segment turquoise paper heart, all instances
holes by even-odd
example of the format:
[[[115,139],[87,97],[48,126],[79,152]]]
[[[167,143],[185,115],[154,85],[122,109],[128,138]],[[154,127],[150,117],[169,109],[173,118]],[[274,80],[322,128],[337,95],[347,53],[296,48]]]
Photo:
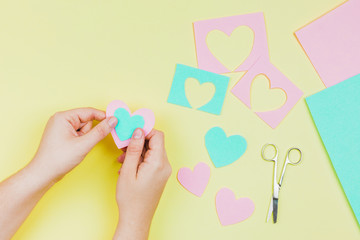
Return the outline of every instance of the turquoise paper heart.
[[[126,109],[122,108],[115,109],[114,116],[118,119],[118,123],[115,128],[116,133],[121,141],[124,141],[131,138],[134,131],[138,128],[143,128],[145,123],[144,119],[142,116],[138,115],[130,116],[130,114]]]
[[[227,137],[225,133],[222,128],[218,127],[214,127],[207,132],[205,136],[205,144],[210,157],[212,161],[217,168],[229,165],[237,160],[245,153],[247,146],[246,139],[239,135],[234,135]]]

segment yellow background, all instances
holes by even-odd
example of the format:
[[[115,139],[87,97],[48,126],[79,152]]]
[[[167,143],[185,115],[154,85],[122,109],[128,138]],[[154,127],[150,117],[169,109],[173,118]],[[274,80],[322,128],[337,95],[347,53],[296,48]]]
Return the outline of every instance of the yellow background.
[[[111,100],[120,99],[127,102],[132,110],[143,107],[152,109],[156,116],[156,127],[166,132],[166,145],[173,172],[153,222],[150,236],[151,240],[235,239],[360,239],[359,229],[309,114],[303,98],[277,128],[273,130],[228,91],[221,116],[218,116],[166,103],[172,80],[176,62],[197,67],[192,22],[200,20],[263,11],[265,15],[271,61],[308,96],[324,88],[322,83],[293,34],[295,30],[340,4],[343,0],[184,0],[180,1],[166,0],[141,1],[125,0],[26,1],[0,0],[0,104],[1,109],[0,178],[4,179],[28,163],[35,152],[47,119],[55,112],[77,107],[88,106],[104,109]],[[114,146],[113,139],[109,136],[88,155],[84,162],[47,193],[13,239],[38,240],[47,239],[111,239],[117,220],[117,209],[115,201],[115,187],[119,165],[115,159],[121,152]],[[272,164],[260,159],[260,148],[266,142],[275,142],[279,147],[282,167],[285,151],[292,146],[300,147],[304,154],[303,162],[297,167],[289,167],[281,193],[278,224],[265,223],[271,192]],[[207,154],[204,143],[204,135],[212,126],[222,126],[227,134],[240,134],[248,140],[248,148],[244,156],[232,165],[215,170]],[[215,194],[223,186],[233,190],[237,197],[250,197],[255,203],[255,210],[251,218],[241,223],[225,227],[220,226],[215,209]],[[177,183],[176,174],[180,167],[193,167],[199,160],[211,165],[212,174],[209,184],[203,196],[199,198],[189,193]],[[241,74],[231,74],[230,88],[236,83]]]

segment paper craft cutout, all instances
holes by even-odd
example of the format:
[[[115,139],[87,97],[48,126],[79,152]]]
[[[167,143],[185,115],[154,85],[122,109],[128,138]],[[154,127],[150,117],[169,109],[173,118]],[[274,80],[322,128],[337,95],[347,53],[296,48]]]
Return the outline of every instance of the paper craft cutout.
[[[230,189],[226,188],[221,188],[218,192],[216,196],[216,208],[220,223],[224,226],[235,224],[245,220],[251,216],[254,212],[255,206],[252,200],[248,198],[242,198],[236,199],[235,195]]]
[[[175,73],[172,85],[169,96],[167,102],[171,103],[186,107],[191,108],[191,106],[186,96],[185,91],[185,83],[188,78],[194,78],[198,80],[200,84],[209,82],[213,84],[216,89],[213,98],[207,103],[199,108],[197,109],[199,110],[219,115],[221,112],[225,96],[228,86],[229,81],[230,77],[220,75],[202,70],[184,65],[180,64],[177,64]]]
[[[214,30],[208,33],[206,40],[207,45],[210,51],[225,67],[231,71],[234,71],[250,54],[252,50],[254,39],[254,32],[249,27],[245,26],[240,26],[233,30],[230,36],[219,30]]]
[[[213,127],[206,133],[205,138],[205,144],[210,157],[212,161],[217,168],[229,165],[237,160],[245,153],[247,146],[246,139],[239,135],[234,135],[227,137],[223,129],[219,127]]]
[[[142,116],[138,115],[130,116],[130,114],[126,109],[122,108],[115,109],[114,116],[118,119],[118,123],[115,129],[117,135],[121,141],[124,141],[131,138],[134,131],[138,128],[143,128],[145,123],[144,119]]]
[[[306,98],[307,103],[316,126],[338,177],[348,200],[357,219],[360,224],[360,106],[360,74],[349,79]]]
[[[271,88],[279,88],[283,90],[287,95],[287,99],[283,106],[278,109],[270,111],[264,112],[254,112],[271,127],[275,129],[278,125],[299,100],[302,96],[303,92],[298,88],[283,74],[271,63],[265,58],[260,58],[257,62],[239,81],[232,89],[231,92],[247,106],[251,109],[251,99],[250,95],[251,91],[251,87],[253,80],[257,75],[262,74],[266,75],[269,80],[270,80]]]
[[[286,100],[286,93],[282,89],[276,88],[270,88],[270,81],[265,75],[261,74],[255,77],[252,83],[251,88],[251,109],[256,112],[260,112],[274,110],[279,108],[285,104]]]
[[[116,116],[118,120],[118,124],[111,132],[112,136],[116,144],[119,149],[126,147],[129,143],[134,130],[138,127],[141,127],[144,131],[145,135],[148,135],[153,128],[155,123],[155,117],[153,112],[149,109],[139,109],[131,114],[131,112],[127,105],[123,102],[119,100],[115,100],[110,102],[106,110],[106,117]],[[126,115],[125,111],[128,113]]]
[[[180,184],[186,189],[193,194],[199,197],[201,197],[205,190],[210,178],[210,168],[206,163],[200,162],[194,167],[194,170],[192,171],[188,168],[183,168],[179,169],[177,177]]]
[[[200,84],[198,80],[193,78],[188,78],[185,82],[185,90],[186,96],[191,106],[196,109],[204,105],[210,101],[214,95],[215,91],[215,87],[212,83],[208,82],[207,82]]]
[[[234,69],[229,69],[225,66],[212,54],[207,45],[207,37],[210,32],[214,30],[219,30],[230,36],[235,29],[241,26],[246,26],[252,29],[254,33],[254,44],[251,52],[244,62],[239,65],[234,71],[243,71],[247,70],[261,57],[269,59],[269,55],[264,17],[263,13],[259,12],[260,13],[255,13],[235,16],[199,21],[193,23],[197,56],[198,66],[201,69],[221,74],[230,72]]]
[[[355,75],[360,73],[359,65],[360,59],[360,16],[359,12],[360,8],[360,0],[350,0],[299,30],[295,34],[310,60],[326,87],[332,86]]]

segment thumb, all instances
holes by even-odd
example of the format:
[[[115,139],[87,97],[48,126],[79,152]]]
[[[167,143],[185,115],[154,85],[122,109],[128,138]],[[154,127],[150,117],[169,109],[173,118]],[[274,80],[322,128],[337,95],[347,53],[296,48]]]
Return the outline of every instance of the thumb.
[[[117,124],[118,121],[116,117],[111,117],[106,119],[105,119],[95,126],[91,131],[84,135],[80,137],[81,140],[89,152],[99,141],[100,141],[108,135],[114,128]]]
[[[138,165],[143,151],[145,139],[144,133],[142,129],[141,128],[137,128],[134,132],[127,148],[125,157],[124,162],[122,166],[123,171],[128,173],[131,175],[136,176]]]

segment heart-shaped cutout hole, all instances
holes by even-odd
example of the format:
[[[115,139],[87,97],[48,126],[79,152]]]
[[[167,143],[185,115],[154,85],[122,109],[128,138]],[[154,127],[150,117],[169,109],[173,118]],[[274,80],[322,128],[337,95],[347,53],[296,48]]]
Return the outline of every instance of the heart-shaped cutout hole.
[[[237,67],[241,65],[250,54],[252,50],[254,41],[254,33],[252,29],[247,26],[239,26],[229,35],[219,30],[214,30],[208,33],[206,40],[208,48],[214,56],[220,62],[230,71],[234,71]]]
[[[251,107],[254,112],[262,112],[271,111],[279,108],[285,104],[286,100],[286,94],[283,89],[277,88],[270,88],[270,80],[263,74],[258,74],[253,80],[251,87]]]
[[[202,106],[203,106],[211,100],[215,93],[215,88],[214,84],[210,82],[206,82],[201,84],[200,83],[197,79],[193,78],[188,78],[185,82],[185,88],[186,96],[191,106],[196,109]]]

